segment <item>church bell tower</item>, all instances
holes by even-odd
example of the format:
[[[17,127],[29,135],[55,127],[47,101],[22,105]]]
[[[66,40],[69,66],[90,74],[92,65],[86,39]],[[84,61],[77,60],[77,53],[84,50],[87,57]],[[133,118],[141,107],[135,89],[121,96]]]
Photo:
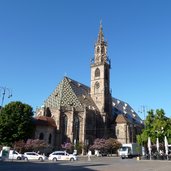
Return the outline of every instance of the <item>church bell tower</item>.
[[[107,120],[105,119],[107,115],[111,114],[111,103],[110,84],[110,61],[107,56],[107,43],[104,39],[102,24],[100,22],[100,27],[97,40],[95,44],[94,51],[94,59],[91,60],[91,96],[98,108],[104,119],[102,120]]]

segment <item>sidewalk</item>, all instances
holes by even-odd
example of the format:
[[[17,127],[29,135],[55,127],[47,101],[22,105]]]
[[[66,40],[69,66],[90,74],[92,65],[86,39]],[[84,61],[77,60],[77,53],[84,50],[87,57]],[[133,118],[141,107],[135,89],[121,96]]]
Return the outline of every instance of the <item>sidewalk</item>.
[[[116,154],[112,154],[112,157],[111,155],[105,156],[100,156],[98,157],[94,155],[91,156],[91,159],[94,160],[106,158],[119,158]],[[78,159],[78,160],[83,161],[88,161],[88,156],[86,155],[77,155]]]

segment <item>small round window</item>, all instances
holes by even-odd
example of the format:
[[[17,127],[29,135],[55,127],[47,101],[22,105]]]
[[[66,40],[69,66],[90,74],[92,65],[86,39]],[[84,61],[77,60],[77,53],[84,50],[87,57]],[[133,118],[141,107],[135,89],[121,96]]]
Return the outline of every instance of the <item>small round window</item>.
[[[99,82],[96,82],[95,84],[95,88],[98,89],[100,86]]]
[[[96,82],[94,86],[94,90],[95,94],[98,94],[100,90],[99,88],[100,86],[99,82]]]

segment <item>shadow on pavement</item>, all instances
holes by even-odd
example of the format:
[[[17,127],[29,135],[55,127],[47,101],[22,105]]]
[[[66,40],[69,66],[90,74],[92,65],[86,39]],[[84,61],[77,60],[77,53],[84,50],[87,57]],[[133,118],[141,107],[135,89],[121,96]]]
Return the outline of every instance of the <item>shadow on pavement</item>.
[[[37,163],[39,162],[34,162],[28,161],[30,162],[21,161],[23,162],[13,161],[3,161],[5,162],[0,162],[0,171],[39,171],[37,170],[44,171],[66,171],[64,170],[71,171],[95,171],[96,169],[97,168],[91,169],[86,167],[90,167],[103,166],[107,164],[90,163],[92,162],[83,163],[71,162],[73,163],[67,162],[54,162],[56,163],[50,162],[43,162]]]

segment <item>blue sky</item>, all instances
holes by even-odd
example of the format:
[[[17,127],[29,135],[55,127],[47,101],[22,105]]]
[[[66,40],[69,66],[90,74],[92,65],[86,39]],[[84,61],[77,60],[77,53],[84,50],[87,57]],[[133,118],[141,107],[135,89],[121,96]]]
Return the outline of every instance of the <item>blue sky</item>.
[[[52,92],[65,75],[90,87],[90,60],[94,55],[94,46],[99,30],[100,20],[102,20],[104,34],[105,38],[108,42],[108,55],[112,62],[111,77],[111,82],[112,96],[130,104],[134,109],[143,119],[142,107],[144,105],[146,110],[163,108],[167,116],[171,117],[171,93],[170,89],[171,85],[171,21],[170,23],[171,15],[171,0],[67,0],[0,0],[0,86],[9,88],[13,92],[13,97],[8,99],[6,93],[4,104],[18,100],[31,105],[34,109],[41,106],[46,99]],[[0,98],[2,101],[2,88]]]

